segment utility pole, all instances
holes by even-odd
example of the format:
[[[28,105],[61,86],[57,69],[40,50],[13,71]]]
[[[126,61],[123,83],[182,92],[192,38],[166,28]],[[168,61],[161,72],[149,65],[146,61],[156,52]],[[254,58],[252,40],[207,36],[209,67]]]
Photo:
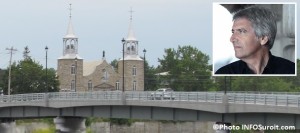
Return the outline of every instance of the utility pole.
[[[12,55],[14,51],[17,51],[17,49],[14,49],[12,46],[11,48],[7,48],[5,49],[11,51],[9,52],[10,56],[9,65],[9,70],[8,83],[8,95],[10,95],[10,90],[11,92],[10,88],[11,82],[11,69]]]

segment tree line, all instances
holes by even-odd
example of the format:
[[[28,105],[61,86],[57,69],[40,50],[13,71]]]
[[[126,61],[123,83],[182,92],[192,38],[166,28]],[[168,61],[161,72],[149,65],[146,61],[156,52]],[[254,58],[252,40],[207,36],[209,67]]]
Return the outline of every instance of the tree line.
[[[241,91],[265,91],[296,92],[300,91],[300,60],[297,58],[297,76],[238,76],[226,77],[222,76],[214,77],[212,75],[212,66],[208,64],[209,56],[201,52],[201,51],[194,47],[188,45],[186,46],[180,46],[176,49],[172,48],[165,49],[165,54],[162,59],[158,59],[160,64],[156,67],[150,67],[146,64],[145,74],[146,72],[145,84],[147,85],[146,90],[154,90],[166,86],[169,87],[177,91]],[[157,73],[161,73],[163,72],[167,72],[167,75],[157,75]]]
[[[52,68],[47,68],[49,69],[44,68],[44,67],[29,56],[30,52],[28,47],[26,46],[24,49],[23,55],[23,59],[17,62],[13,62],[11,66],[11,81],[10,88],[11,94],[35,93],[48,92],[55,92],[59,91],[59,83],[58,78],[56,75],[56,70]],[[2,72],[0,79],[0,87],[3,89],[0,91],[4,94],[8,94],[8,85],[9,65],[8,68]]]
[[[212,65],[209,64],[209,56],[202,52],[196,48],[189,45],[184,46],[179,46],[176,48],[170,48],[164,49],[165,53],[162,58],[158,58],[159,66],[150,66],[147,60],[145,62],[145,91],[152,91],[161,88],[171,88],[176,91],[224,91],[225,89],[229,91],[273,91],[296,92],[300,90],[300,76],[288,76],[282,77],[278,76],[272,77],[250,77],[245,76],[241,77],[237,76],[229,77],[212,77]],[[30,52],[28,47],[26,46],[23,53],[23,59],[17,62],[14,62],[11,66],[11,94],[31,93],[48,92],[55,92],[59,91],[59,83],[55,68],[45,68],[31,57],[29,55]],[[0,86],[4,94],[7,94],[8,82],[8,69],[4,71],[0,71]],[[112,60],[111,65],[117,69],[117,60]],[[299,71],[300,63],[298,58],[297,71],[297,75],[299,75]]]

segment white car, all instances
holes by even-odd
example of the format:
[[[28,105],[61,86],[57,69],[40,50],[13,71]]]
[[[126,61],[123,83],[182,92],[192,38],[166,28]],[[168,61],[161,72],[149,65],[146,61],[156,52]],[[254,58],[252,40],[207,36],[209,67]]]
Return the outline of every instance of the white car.
[[[157,99],[164,100],[162,99],[167,99],[174,100],[175,98],[174,93],[173,95],[173,90],[170,88],[159,88],[161,89],[157,89],[155,92],[151,93],[151,98],[152,100]]]

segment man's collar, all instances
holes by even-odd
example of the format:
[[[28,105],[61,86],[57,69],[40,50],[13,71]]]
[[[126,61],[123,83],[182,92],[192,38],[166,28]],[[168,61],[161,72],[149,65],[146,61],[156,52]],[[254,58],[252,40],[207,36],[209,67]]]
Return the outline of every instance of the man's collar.
[[[274,59],[275,57],[271,54],[273,53],[269,52],[269,58],[267,64],[264,69],[263,72],[263,74],[267,72],[267,71],[271,71],[268,69],[272,68],[270,67],[275,65],[273,65],[274,63]]]

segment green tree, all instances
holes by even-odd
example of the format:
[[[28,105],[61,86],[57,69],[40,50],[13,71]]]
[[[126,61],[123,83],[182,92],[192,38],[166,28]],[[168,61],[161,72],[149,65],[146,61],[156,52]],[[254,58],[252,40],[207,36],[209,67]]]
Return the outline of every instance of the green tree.
[[[110,65],[113,66],[113,67],[116,71],[118,67],[118,60],[114,59],[115,60],[111,61]]]
[[[236,77],[232,79],[232,90],[235,91],[290,91],[292,84],[289,82],[284,81],[282,78],[278,77]]]
[[[48,69],[47,72],[48,87],[47,88],[46,81],[46,69],[42,69],[44,68],[39,64],[30,58],[25,58],[27,59],[22,60],[17,63],[14,62],[11,67],[11,94],[33,93],[48,92],[54,92],[58,91],[59,82],[54,69]],[[7,94],[8,90],[7,91],[8,87],[7,84],[4,84],[4,94]],[[4,78],[4,83],[8,83],[8,79]],[[8,76],[8,72],[7,70],[4,77],[9,77]]]
[[[274,91],[295,92],[299,92],[300,90],[300,61],[298,58],[297,63],[297,76],[283,76],[265,77],[261,76],[251,77],[247,77],[239,76],[241,77],[234,76],[236,77],[231,77],[231,81],[230,79],[229,81],[227,77],[227,89],[228,91],[230,87],[232,91]],[[215,77],[216,84],[218,89],[216,90],[224,90],[225,88],[225,77]]]
[[[169,75],[165,78],[169,79],[170,87],[174,89],[174,90],[195,91],[204,91],[208,90],[212,87],[211,72],[211,66],[208,64],[209,56],[203,53],[196,48],[191,46],[178,46],[178,49],[165,49],[165,54],[163,58],[164,59],[159,59],[160,65],[159,69],[160,68],[162,72],[169,72]]]
[[[30,51],[27,45],[24,49],[23,56],[24,59],[28,59],[32,57],[29,56]]]
[[[153,66],[149,66],[149,64],[147,60],[146,59],[144,66],[145,64],[145,72],[144,70],[145,78],[144,80],[145,84],[145,91],[147,91],[156,90],[159,86],[158,78],[155,74],[157,73],[157,69]]]
[[[296,92],[300,91],[300,61],[298,58],[297,60],[297,76],[282,77],[282,79],[283,79],[287,82],[291,82],[292,84],[290,91],[296,91]]]

